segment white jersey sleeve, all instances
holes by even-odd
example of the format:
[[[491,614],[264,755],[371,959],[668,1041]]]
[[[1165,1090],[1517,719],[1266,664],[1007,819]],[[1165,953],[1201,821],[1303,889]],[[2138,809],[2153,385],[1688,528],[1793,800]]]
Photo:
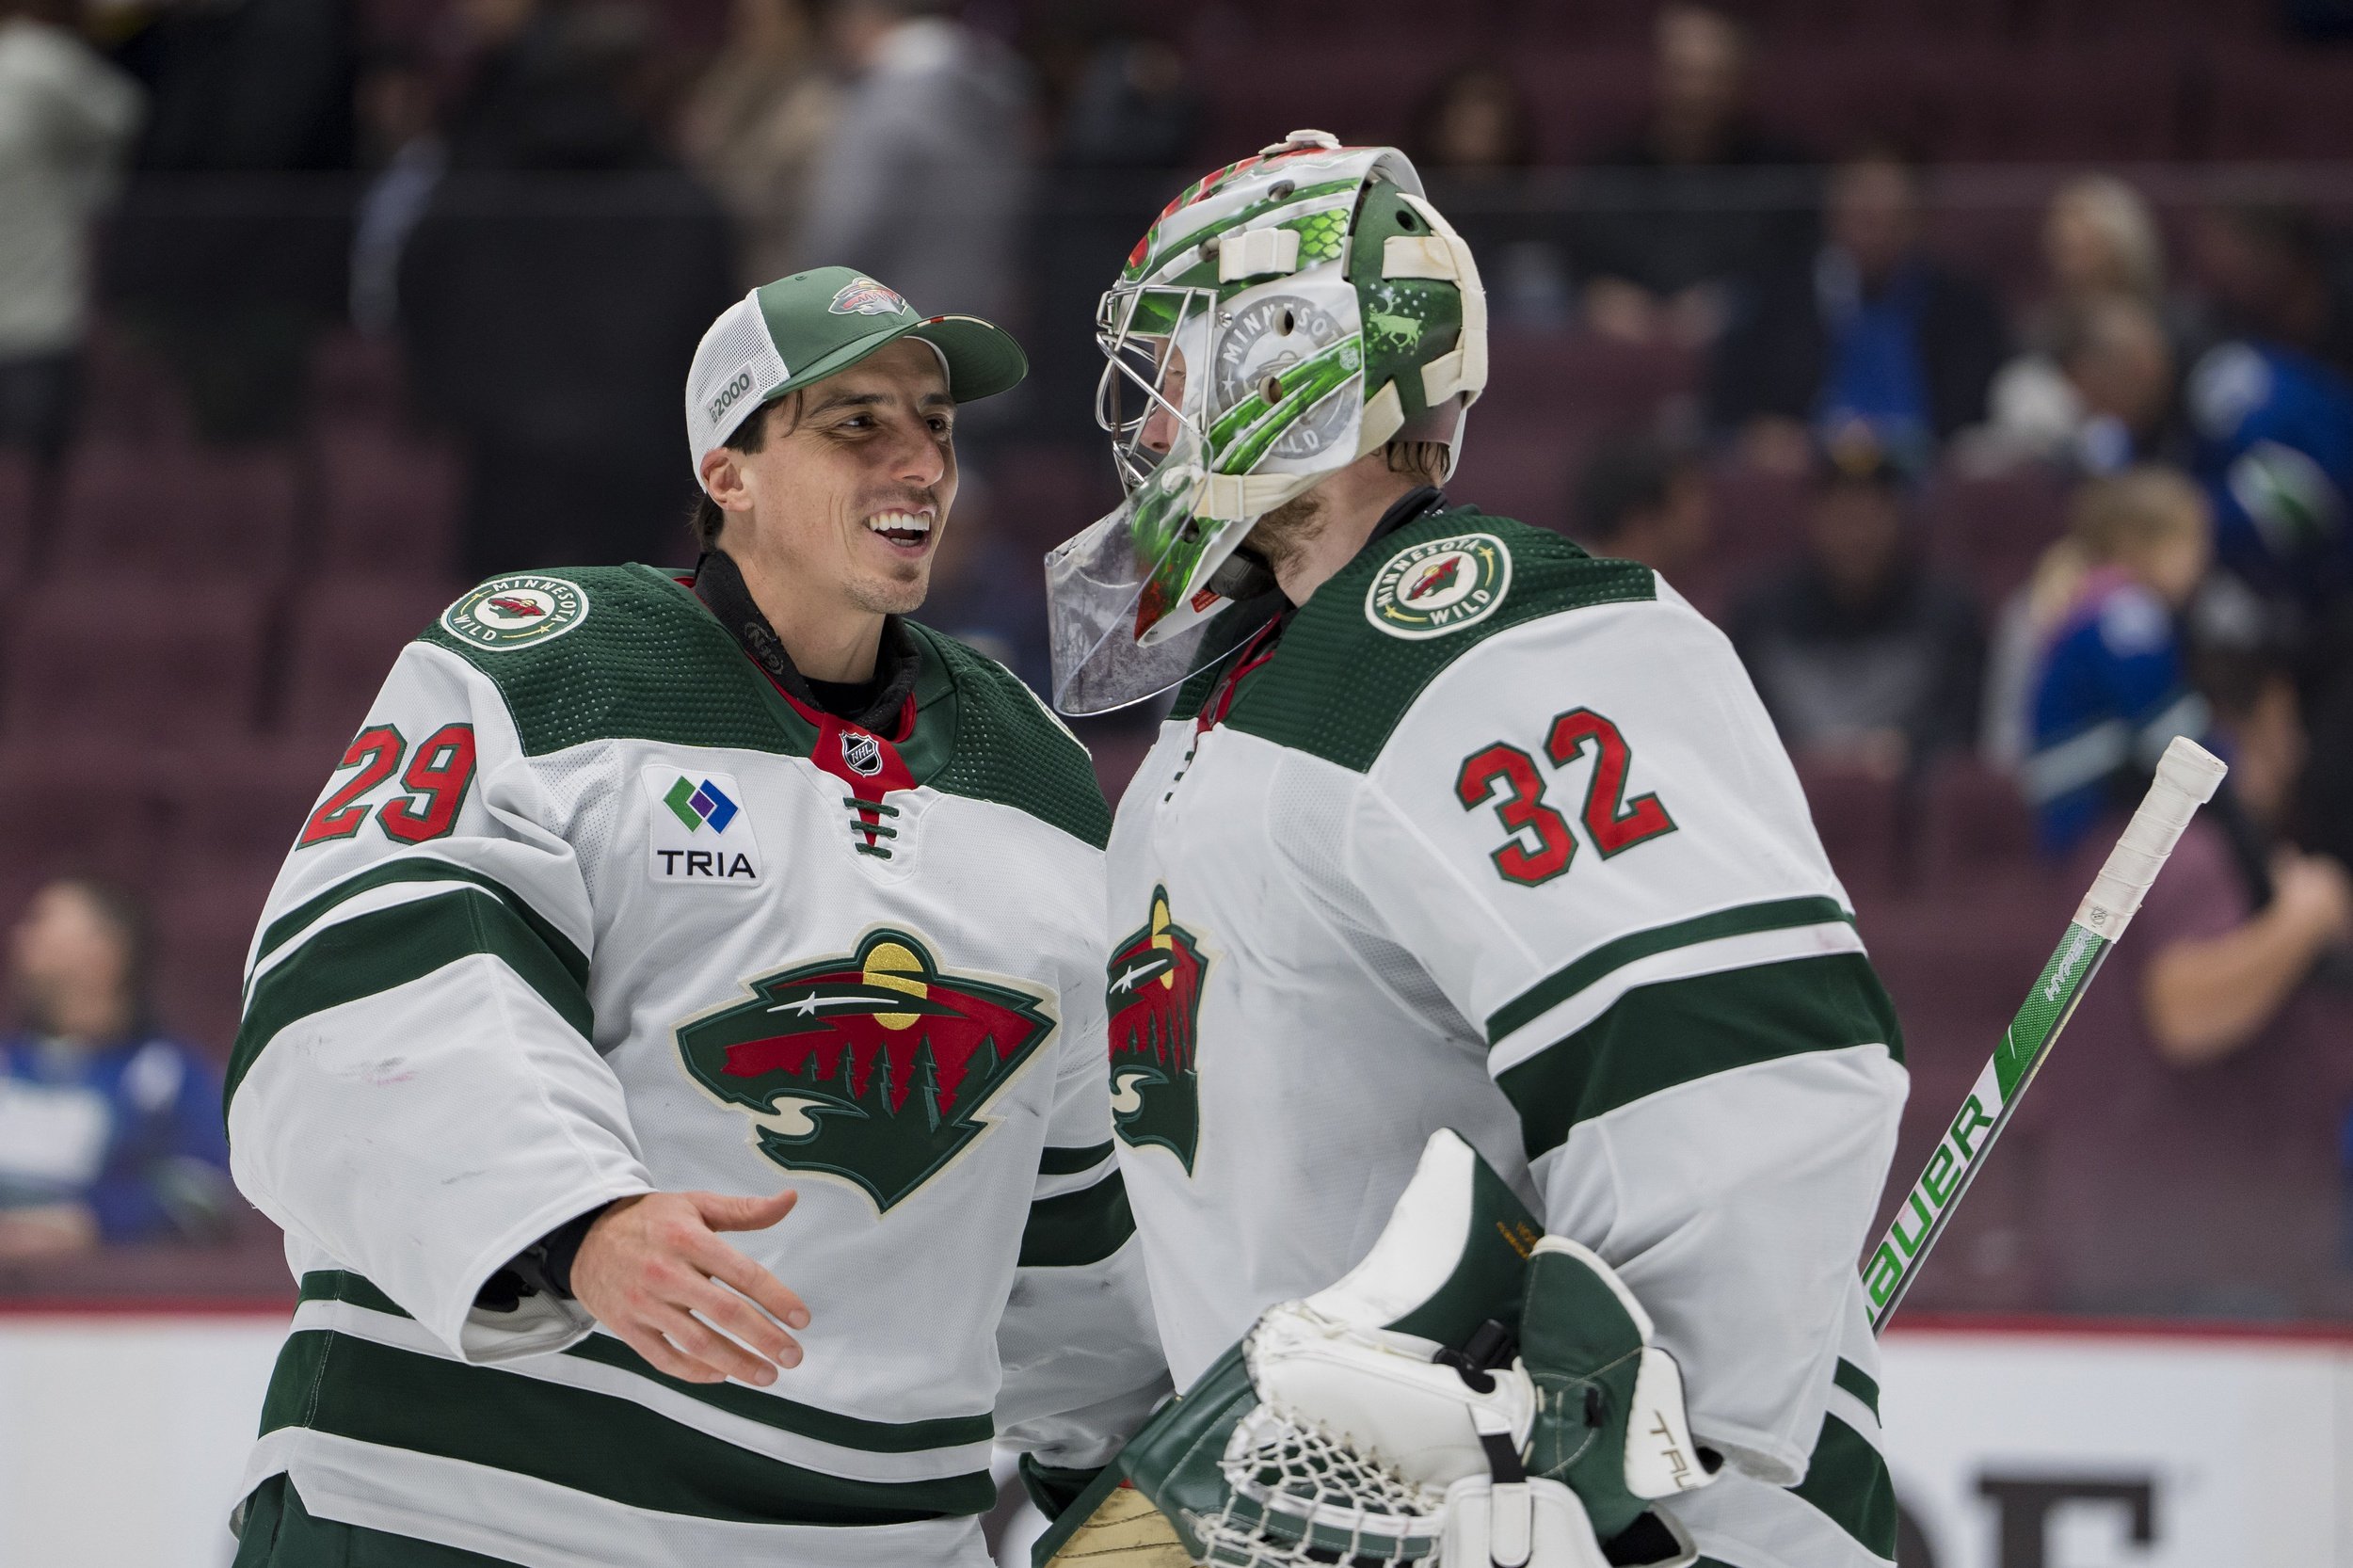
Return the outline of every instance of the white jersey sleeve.
[[[1621,1272],[1684,1367],[1695,1432],[1761,1480],[1789,1485],[1803,1477],[1858,1303],[1855,1266],[1892,1149],[1905,1081],[1896,1020],[1864,954],[1850,905],[1822,854],[1793,771],[1729,643],[1668,589],[1657,599],[1581,607],[1499,631],[1446,665],[1403,712],[1357,793],[1343,848],[1345,877],[1482,1042],[1490,1071],[1514,1107],[1550,1228],[1591,1245]]]
[[[1099,990],[1082,999],[1069,996],[1055,1103],[1011,1292],[998,1336],[1003,1379],[997,1412],[1000,1441],[1061,1467],[1085,1467],[1106,1463],[1171,1386],[1151,1308],[1143,1256],[1112,1138],[1109,1080],[1102,1063],[1106,1025]]]
[[[241,1189],[297,1243],[359,1272],[462,1358],[482,1362],[563,1348],[588,1330],[585,1310],[540,1292],[511,1313],[477,1309],[474,1297],[488,1276],[552,1228],[609,1200],[651,1190],[616,1080],[598,1052],[585,981],[595,928],[566,819],[572,810],[529,765],[499,691],[456,654],[419,642],[406,649],[306,824],[273,889],[248,964],[246,1014],[230,1067],[227,1110],[234,1175]]]

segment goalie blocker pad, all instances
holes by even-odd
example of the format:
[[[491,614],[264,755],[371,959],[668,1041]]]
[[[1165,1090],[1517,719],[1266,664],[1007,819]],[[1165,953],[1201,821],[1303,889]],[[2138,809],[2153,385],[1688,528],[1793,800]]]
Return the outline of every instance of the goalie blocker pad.
[[[1543,1227],[1506,1182],[1458,1134],[1443,1129],[1431,1137],[1414,1176],[1370,1252],[1350,1273],[1312,1300],[1339,1314],[1446,1346],[1462,1346],[1490,1320],[1517,1334],[1528,1258],[1543,1237]],[[1114,1462],[1036,1544],[1032,1561],[1046,1568],[1109,1507],[1124,1539],[1133,1534],[1132,1494],[1142,1494],[1173,1526],[1167,1557],[1115,1558],[1121,1568],[1183,1564],[1198,1559],[1207,1549],[1184,1519],[1221,1512],[1232,1494],[1218,1466],[1230,1436],[1260,1400],[1238,1344],[1144,1424]],[[1096,1555],[1092,1536],[1080,1548]]]
[[[1509,1186],[1454,1132],[1433,1135],[1417,1173],[1369,1255],[1341,1281],[1303,1302],[1282,1304],[1150,1422],[1036,1545],[1035,1563],[1088,1561],[1160,1568],[1212,1559],[1204,1532],[1257,1514],[1280,1536],[1321,1543],[1329,1530],[1305,1525],[1317,1509],[1274,1490],[1245,1503],[1228,1474],[1289,1412],[1311,1412],[1312,1426],[1370,1444],[1391,1464],[1407,1454],[1402,1480],[1448,1501],[1436,1518],[1390,1513],[1378,1526],[1397,1560],[1670,1564],[1691,1560],[1688,1542],[1642,1501],[1707,1481],[1685,1426],[1679,1376],[1671,1358],[1649,1344],[1651,1320],[1605,1264],[1577,1243],[1546,1236]],[[1497,1345],[1529,1338],[1529,1358],[1506,1368],[1495,1365]],[[1538,1464],[1535,1477],[1521,1470],[1521,1453]]]

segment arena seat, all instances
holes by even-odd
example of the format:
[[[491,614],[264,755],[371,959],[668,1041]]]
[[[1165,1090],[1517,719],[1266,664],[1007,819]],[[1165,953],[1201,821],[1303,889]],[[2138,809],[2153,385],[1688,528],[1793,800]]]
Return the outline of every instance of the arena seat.
[[[301,744],[266,744],[248,742],[232,748],[211,748],[165,773],[158,785],[164,814],[163,842],[152,885],[179,888],[198,888],[240,878],[275,875],[332,773],[333,752]]]
[[[197,886],[180,888],[155,899],[156,951],[154,998],[159,1022],[178,1037],[218,1059],[226,1057],[232,1046],[240,1015],[243,967],[276,871],[275,859],[264,869],[252,868]]]
[[[1977,888],[1994,883],[2043,880],[2049,873],[2036,855],[2033,816],[2011,779],[1973,760],[1955,759],[1937,766],[1926,779],[1922,790],[1921,864],[1924,886],[1941,889]]]
[[[37,483],[34,466],[26,457],[14,452],[0,451],[0,593],[12,586],[25,574],[35,544]]]
[[[2217,51],[2203,63],[2210,93],[2203,146],[2193,151],[2216,159],[2343,159],[2353,155],[2353,126],[2345,110],[2353,96],[2353,59],[2306,51],[2293,53],[2275,48]]]
[[[1900,841],[1902,814],[1897,783],[1844,762],[1799,755],[1795,760],[1816,826],[1835,873],[1857,900],[1885,896],[1898,886],[1902,870]]]
[[[2063,534],[2067,496],[2056,475],[2031,463],[1993,476],[1974,476],[1946,470],[1930,482],[1923,501],[1933,555],[1969,577],[1984,604],[1997,604],[2027,580],[2044,551]]]
[[[1711,564],[1721,582],[1734,596],[1795,565],[1803,548],[1806,485],[1801,477],[1772,472],[1729,462],[1713,468],[1708,475],[1712,527]]]
[[[106,738],[149,747],[178,743],[228,744],[251,732],[255,723],[265,637],[264,598],[259,590],[225,582],[193,594],[179,586],[110,575],[50,580],[26,590],[8,632],[5,666],[7,701],[0,719],[12,744]]]
[[[288,681],[279,727],[287,736],[317,749],[323,759],[357,731],[403,646],[423,632],[455,598],[457,590],[445,582],[408,577],[384,578],[327,577],[304,585],[293,606],[288,639]]]
[[[87,441],[69,459],[63,486],[60,536],[47,556],[50,574],[73,576],[130,570],[153,576],[235,575],[257,581],[283,571],[293,540],[297,485],[292,456],[278,450],[222,452],[169,442]]]
[[[340,422],[323,426],[317,440],[321,502],[315,562],[322,570],[441,581],[454,569],[461,487],[455,455],[443,444],[404,437],[392,429],[355,422]]]
[[[46,731],[0,744],[0,885],[9,896],[4,907],[14,911],[36,886],[53,876],[88,872],[136,888],[153,876],[165,821],[152,783],[152,750],[128,734],[88,736],[71,741]]]
[[[1465,443],[1462,467],[1448,488],[1449,501],[1473,504],[1488,514],[1513,518],[1539,527],[1561,529],[1570,519],[1572,480],[1583,455],[1583,442],[1564,435],[1544,436],[1518,431],[1485,430],[1472,435]]]

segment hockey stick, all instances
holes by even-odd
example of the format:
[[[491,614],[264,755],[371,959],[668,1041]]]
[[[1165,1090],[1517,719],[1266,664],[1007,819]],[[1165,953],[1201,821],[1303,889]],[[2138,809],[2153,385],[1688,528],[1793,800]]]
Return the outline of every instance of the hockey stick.
[[[2147,793],[2099,872],[2058,945],[1892,1222],[1885,1237],[1862,1267],[1872,1331],[1879,1334],[1898,1305],[1993,1143],[1997,1140],[2108,952],[2121,936],[2198,807],[2212,797],[2227,769],[2222,761],[2185,736],[2169,743]]]

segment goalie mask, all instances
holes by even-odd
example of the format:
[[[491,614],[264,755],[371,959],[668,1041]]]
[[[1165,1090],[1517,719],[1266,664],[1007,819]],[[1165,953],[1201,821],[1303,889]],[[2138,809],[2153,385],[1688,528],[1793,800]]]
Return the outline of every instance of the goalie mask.
[[[1425,199],[1410,161],[1392,148],[1343,148],[1325,132],[1296,132],[1285,142],[1212,173],[1179,194],[1147,232],[1097,311],[1097,341],[1106,357],[1096,415],[1111,437],[1126,503],[1047,557],[1055,705],[1073,715],[1107,712],[1168,689],[1199,665],[1209,621],[1264,580],[1232,559],[1255,521],[1354,460],[1395,440],[1431,441],[1458,454],[1465,410],[1486,381],[1485,302],[1468,248]]]

